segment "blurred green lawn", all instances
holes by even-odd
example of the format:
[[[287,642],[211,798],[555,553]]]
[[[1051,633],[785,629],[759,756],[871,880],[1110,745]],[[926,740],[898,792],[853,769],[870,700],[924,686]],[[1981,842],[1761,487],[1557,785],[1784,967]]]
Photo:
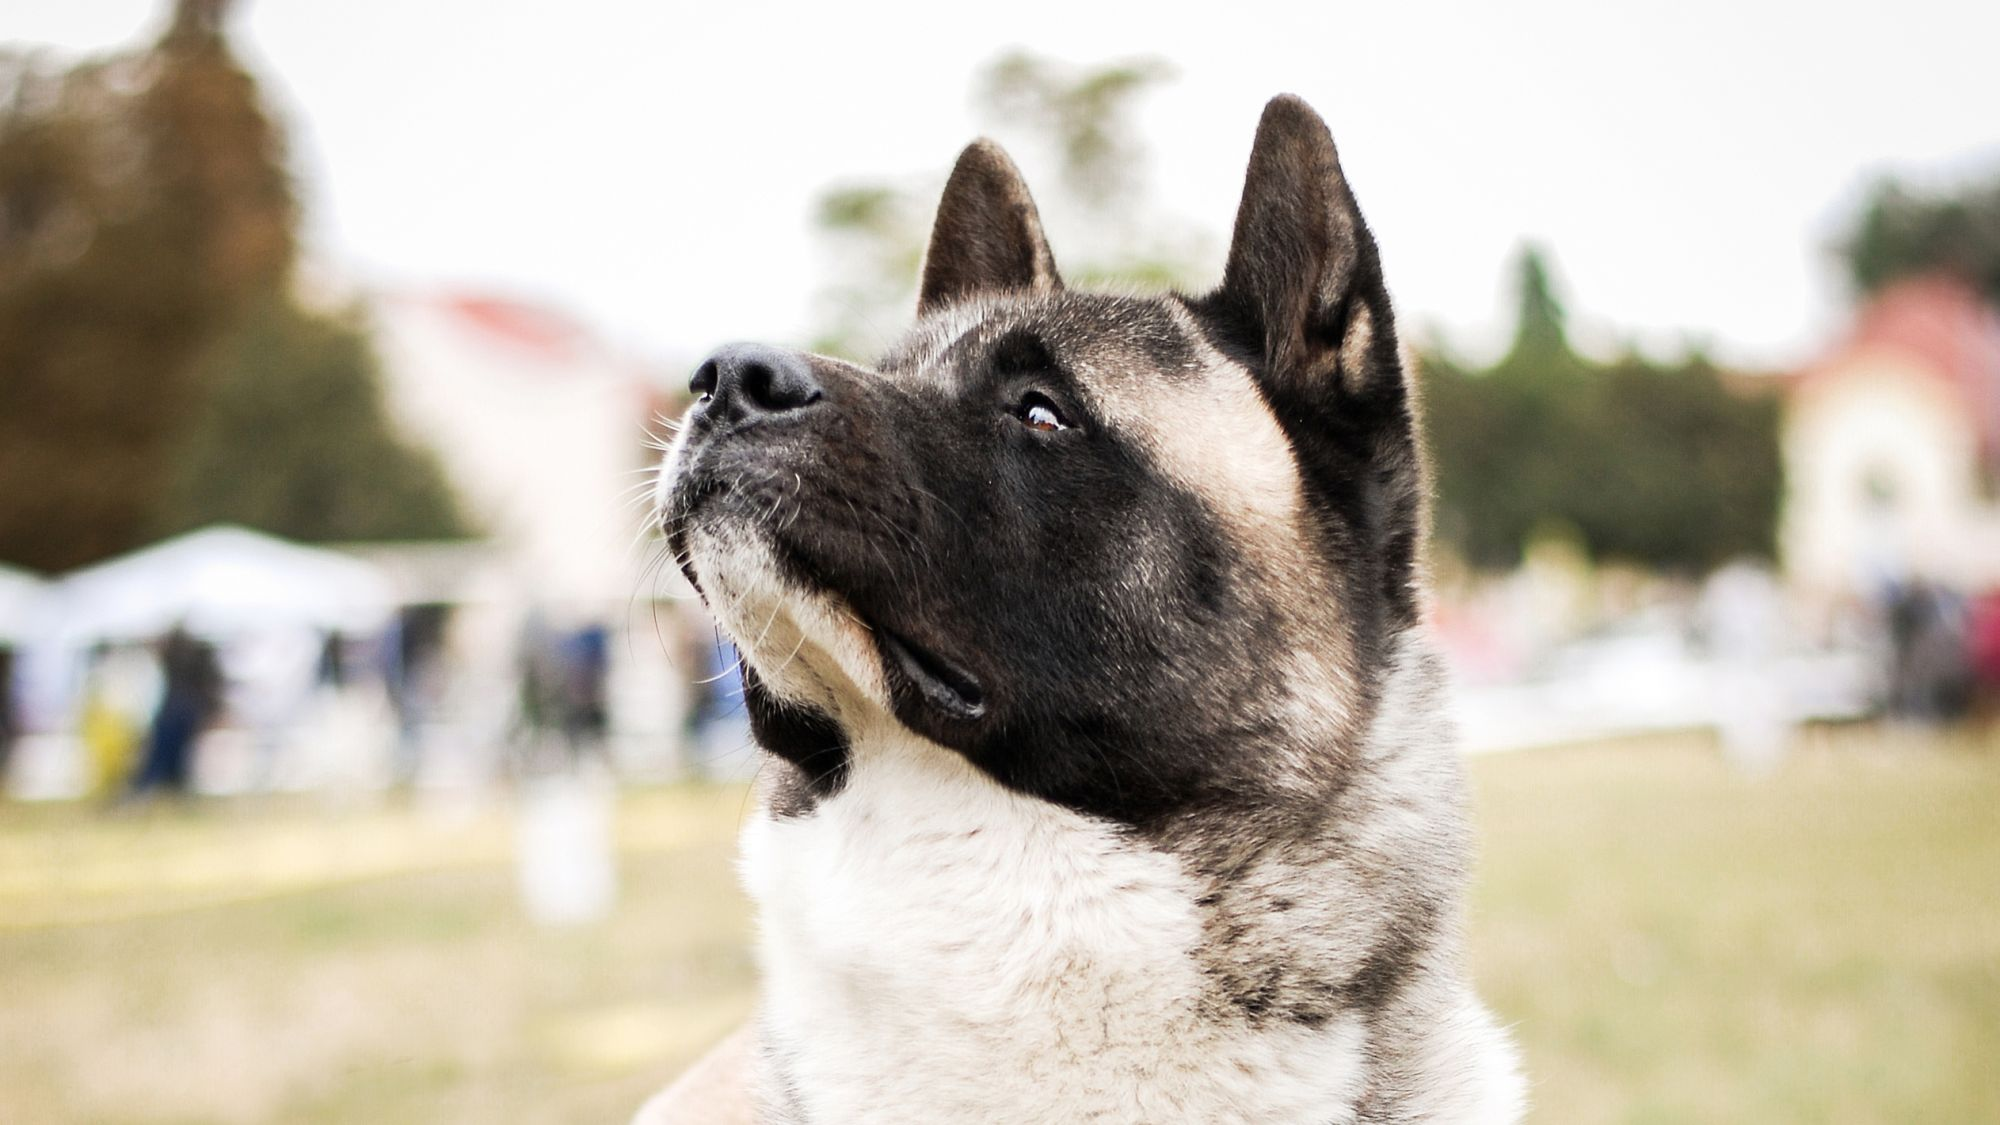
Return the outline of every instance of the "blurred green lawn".
[[[506,811],[403,808],[331,811],[319,805],[236,803],[115,818],[77,807],[0,807],[0,1122],[615,1122],[749,1009],[748,912],[733,887],[732,836],[745,804],[741,789],[676,788],[628,794],[619,805],[621,905],[611,922],[572,932],[538,931],[519,916]],[[1480,988],[1523,1042],[1540,1122],[2000,1122],[2000,738],[1853,730],[1816,733],[1777,776],[1749,780],[1727,771],[1706,739],[1688,736],[1518,753],[1473,762],[1483,849],[1472,931]]]

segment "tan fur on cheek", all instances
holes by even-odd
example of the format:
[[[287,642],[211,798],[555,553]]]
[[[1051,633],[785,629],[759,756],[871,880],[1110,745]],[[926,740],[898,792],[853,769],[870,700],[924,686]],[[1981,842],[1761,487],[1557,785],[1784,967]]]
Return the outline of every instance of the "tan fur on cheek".
[[[1127,420],[1127,426],[1146,434],[1146,445],[1157,463],[1178,482],[1202,497],[1220,519],[1263,551],[1293,538],[1302,504],[1301,481],[1287,441],[1249,380],[1220,371],[1200,380],[1158,388],[1144,413]]]
[[[1303,535],[1304,486],[1285,434],[1247,372],[1205,345],[1190,321],[1184,326],[1198,356],[1190,369],[1170,377],[1129,380],[1100,380],[1093,389],[1098,408],[1122,431],[1138,435],[1160,471],[1203,500],[1237,545],[1239,558],[1255,559],[1274,572],[1272,577],[1305,593],[1321,564]]]
[[[781,699],[818,708],[835,718],[888,709],[888,692],[870,629],[842,600],[825,593],[802,588],[782,575],[768,549],[756,536],[740,531],[697,528],[689,536],[690,559],[712,613],[766,686]]]
[[[1345,658],[1346,641],[1333,592],[1337,584],[1321,553],[1309,538],[1303,478],[1288,439],[1250,373],[1206,345],[1198,343],[1195,367],[1172,378],[1157,378],[1128,390],[1129,383],[1099,383],[1096,406],[1122,431],[1137,435],[1160,470],[1203,501],[1233,543],[1239,564],[1260,573],[1253,585],[1274,595],[1300,645],[1273,674],[1287,688],[1283,712],[1288,726],[1307,735],[1297,746],[1338,745],[1351,717],[1336,701],[1353,699],[1357,677]],[[1310,763],[1302,758],[1272,774],[1278,784],[1311,777]],[[1201,340],[1190,322],[1185,326],[1190,340]]]

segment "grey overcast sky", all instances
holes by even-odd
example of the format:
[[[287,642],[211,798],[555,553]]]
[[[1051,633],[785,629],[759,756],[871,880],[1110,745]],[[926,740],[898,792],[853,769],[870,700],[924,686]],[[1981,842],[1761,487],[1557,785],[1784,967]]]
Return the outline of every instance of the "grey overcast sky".
[[[1871,178],[1890,171],[1939,185],[2000,171],[2000,3],[1933,0],[1444,3],[1386,2],[1090,4],[1081,0],[819,4],[633,2],[629,0],[247,0],[235,37],[290,124],[317,256],[363,284],[474,286],[551,302],[663,361],[686,362],[721,340],[804,338],[824,262],[810,236],[811,197],[830,180],[941,177],[959,147],[979,130],[967,94],[978,66],[1010,46],[1078,63],[1156,54],[1179,74],[1137,116],[1162,210],[1214,231],[1216,270],[1258,109],[1273,92],[1298,92],[1327,116],[1373,227],[1407,326],[1430,326],[1475,355],[1494,346],[1504,320],[1506,265],[1523,238],[1549,245],[1586,346],[1626,335],[1659,352],[1696,337],[1737,362],[1777,366],[1800,359],[1840,323],[1847,298],[1827,245]],[[167,0],[0,0],[0,38],[82,52],[130,45],[155,33]],[[1053,171],[1021,152],[1031,183]]]

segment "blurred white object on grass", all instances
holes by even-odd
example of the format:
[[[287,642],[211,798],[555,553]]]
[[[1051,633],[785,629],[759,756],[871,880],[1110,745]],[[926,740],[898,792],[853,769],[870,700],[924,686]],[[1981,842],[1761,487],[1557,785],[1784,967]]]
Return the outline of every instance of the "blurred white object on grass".
[[[522,900],[529,917],[542,926],[582,925],[608,916],[617,898],[613,827],[614,795],[610,778],[597,771],[574,771],[524,779],[517,814],[517,854]]]

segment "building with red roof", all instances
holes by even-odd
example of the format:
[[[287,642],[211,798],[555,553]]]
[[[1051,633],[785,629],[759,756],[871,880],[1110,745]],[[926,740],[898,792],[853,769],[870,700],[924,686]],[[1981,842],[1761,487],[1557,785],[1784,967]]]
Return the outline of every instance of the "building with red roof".
[[[1807,592],[1831,597],[1869,596],[1894,583],[1922,580],[1970,594],[2000,587],[2000,315],[1970,286],[1949,277],[1925,276],[1894,283],[1861,307],[1846,337],[1792,379],[1781,436],[1787,487],[1779,540],[1788,573]]]
[[[392,407],[408,431],[436,451],[459,496],[491,539],[532,581],[539,598],[561,602],[609,602],[632,597],[640,554],[633,549],[644,509],[630,502],[642,472],[656,455],[644,445],[650,410],[655,401],[652,371],[588,327],[554,308],[479,292],[435,290],[378,294],[371,302]]]

